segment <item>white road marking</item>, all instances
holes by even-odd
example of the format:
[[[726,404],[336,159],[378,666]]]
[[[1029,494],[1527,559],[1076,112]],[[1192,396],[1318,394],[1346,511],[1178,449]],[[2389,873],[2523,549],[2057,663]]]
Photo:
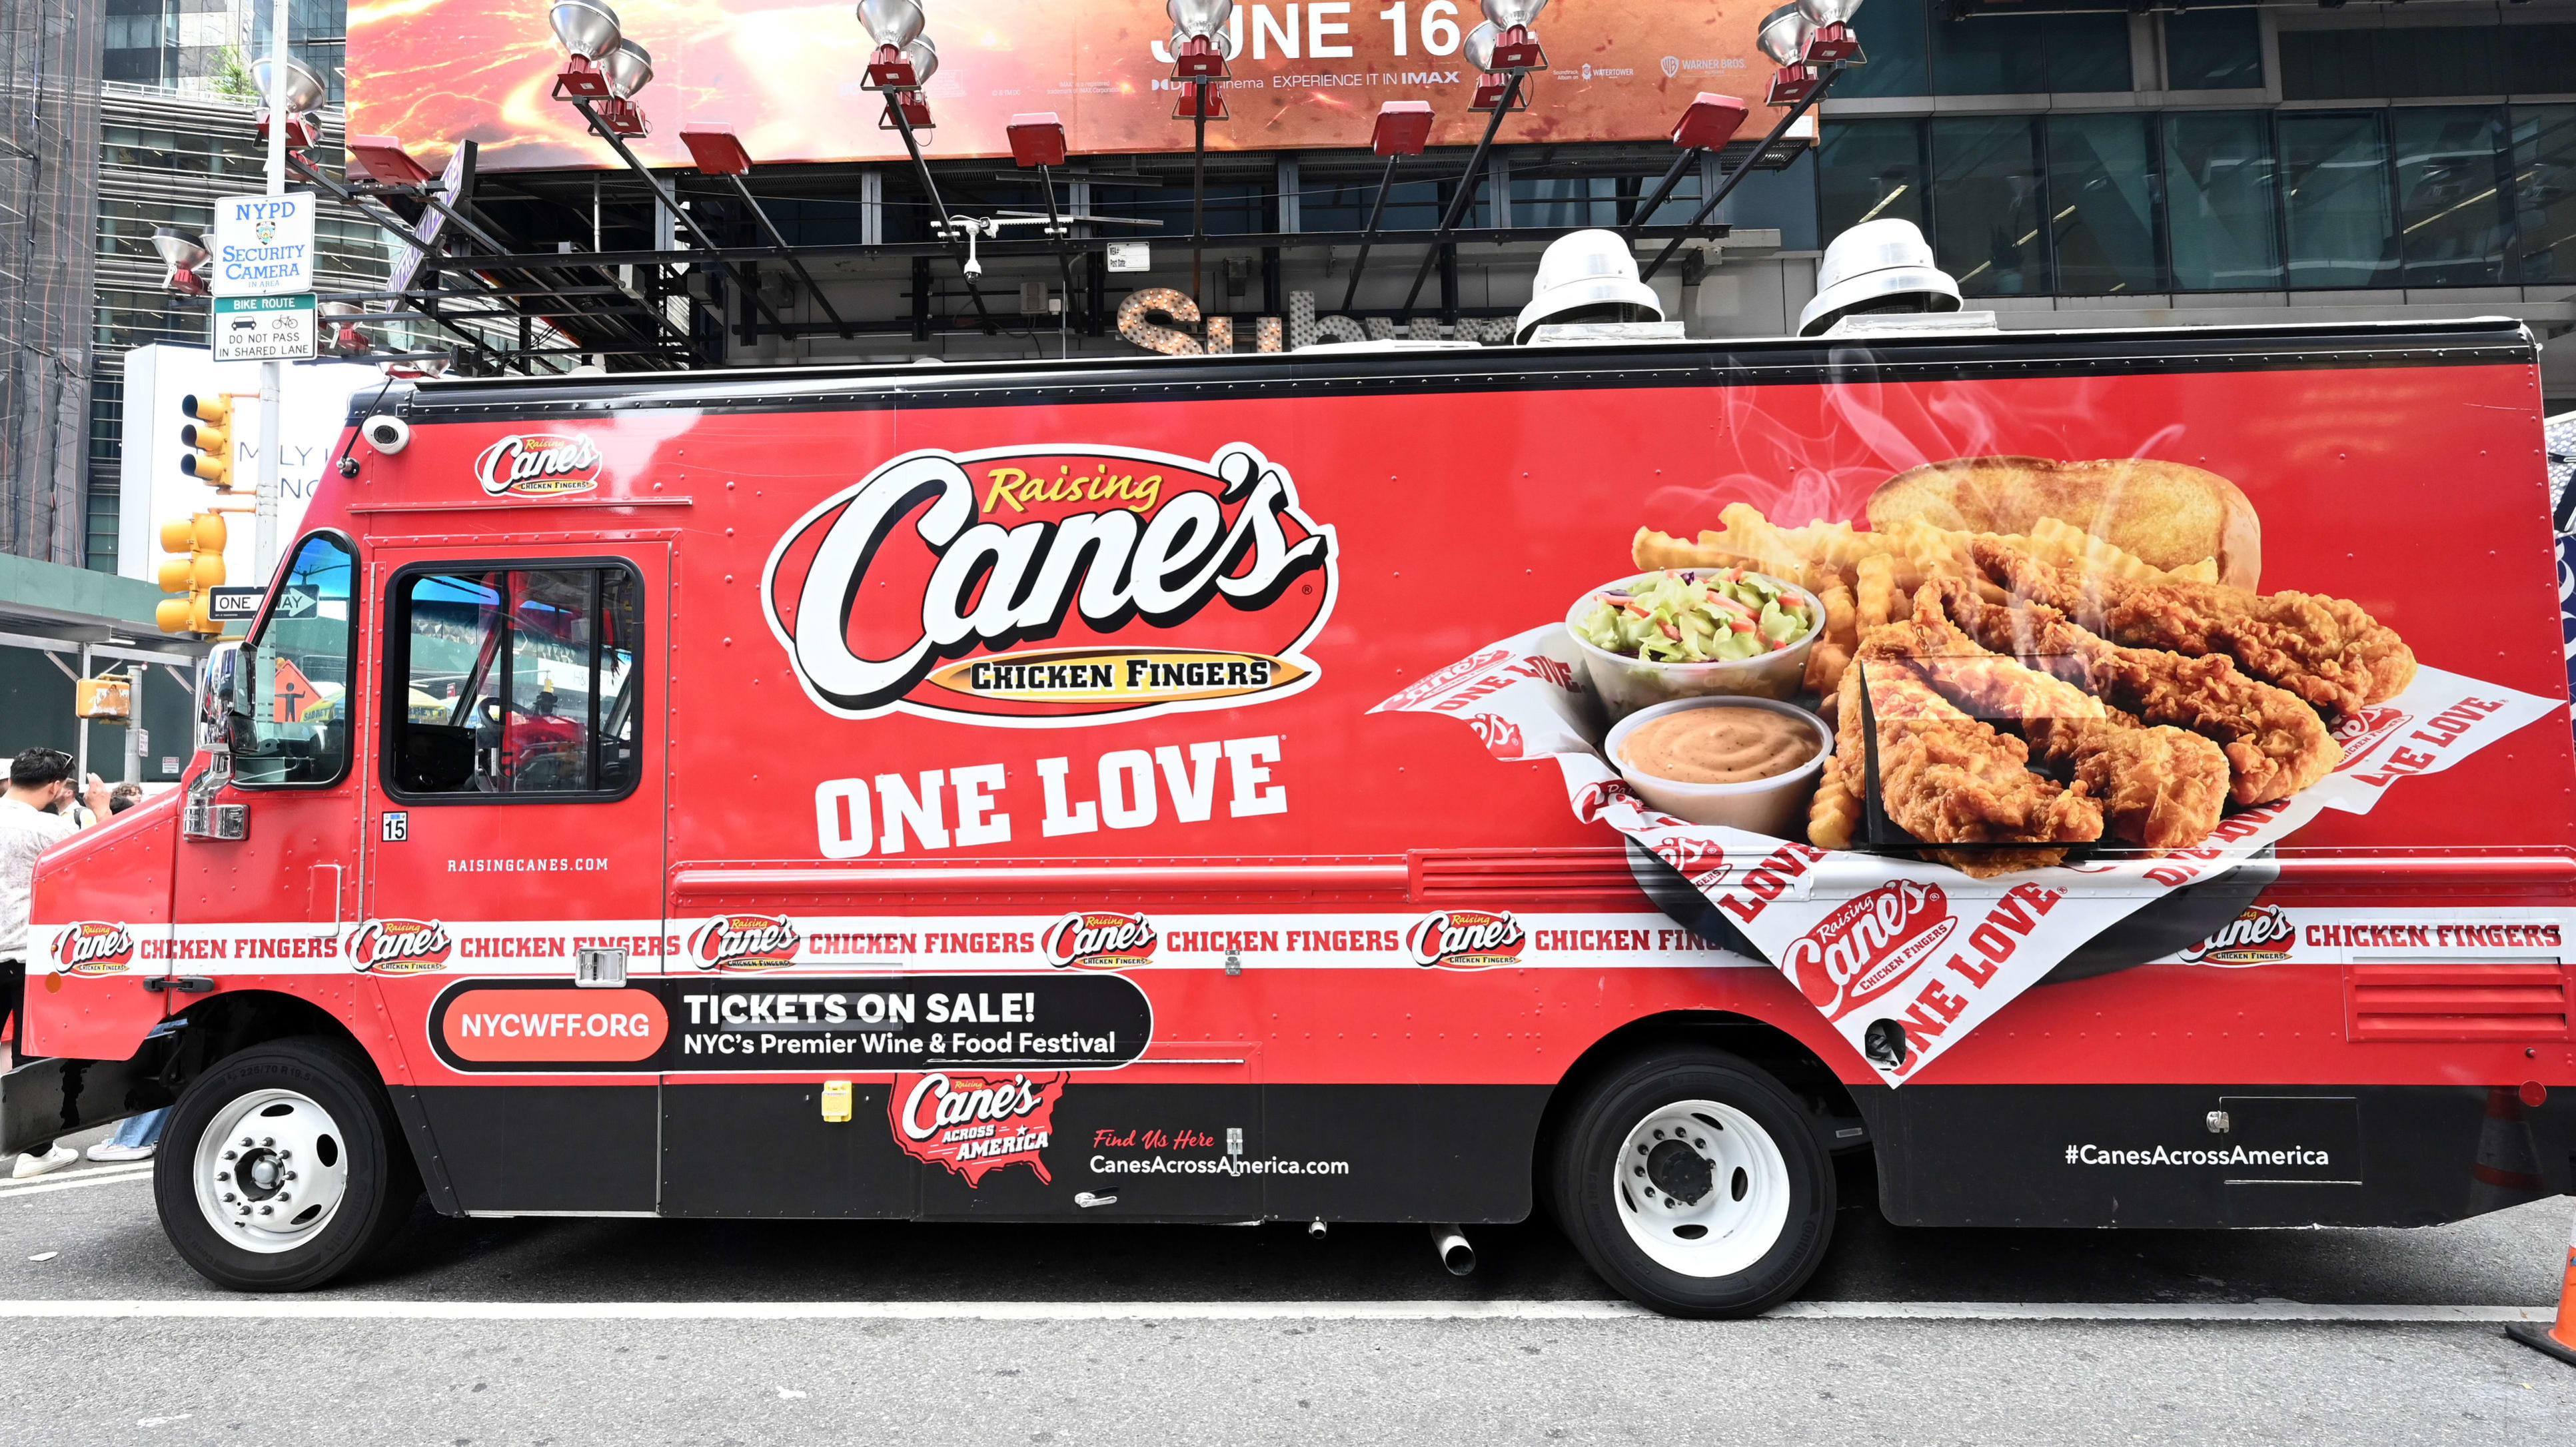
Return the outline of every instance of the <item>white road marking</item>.
[[[39,1178],[25,1185],[0,1186],[0,1200],[149,1178],[153,1169],[148,1162],[137,1165],[106,1167],[49,1179]]]
[[[1021,1322],[1161,1321],[1643,1321],[1657,1317],[1624,1301],[1572,1300],[1281,1302],[472,1302],[254,1297],[184,1300],[0,1300],[0,1319],[187,1319],[521,1321],[842,1321],[857,1320]],[[1791,1302],[1770,1314],[1777,1319],[1872,1320],[2471,1324],[2550,1321],[2554,1306],[2256,1303],[1819,1302]]]

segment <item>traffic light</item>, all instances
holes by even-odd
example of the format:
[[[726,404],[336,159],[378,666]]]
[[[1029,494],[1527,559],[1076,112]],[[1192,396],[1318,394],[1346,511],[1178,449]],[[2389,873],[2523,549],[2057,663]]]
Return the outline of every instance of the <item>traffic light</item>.
[[[200,512],[187,519],[175,519],[162,525],[160,536],[162,550],[174,555],[161,561],[158,582],[164,592],[183,595],[165,599],[156,606],[155,622],[163,632],[217,634],[223,630],[212,618],[210,590],[225,583],[224,552],[227,540],[226,522],[218,513]]]
[[[192,420],[181,427],[181,441],[192,450],[181,458],[181,470],[185,474],[223,490],[230,491],[232,450],[229,430],[232,408],[230,400],[222,395],[189,395],[182,398],[181,411]]]

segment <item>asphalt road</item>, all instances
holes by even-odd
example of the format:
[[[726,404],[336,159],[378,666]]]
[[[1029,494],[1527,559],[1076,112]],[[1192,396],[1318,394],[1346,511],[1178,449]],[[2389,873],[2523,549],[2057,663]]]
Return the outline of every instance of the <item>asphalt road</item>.
[[[2437,1231],[2197,1232],[1900,1231],[1879,1219],[1855,1170],[1831,1255],[1794,1315],[1744,1323],[1680,1323],[1628,1314],[1546,1227],[1477,1230],[1478,1273],[1447,1277],[1419,1228],[1217,1228],[419,1219],[391,1261],[333,1291],[282,1301],[213,1292],[168,1251],[140,1174],[89,1167],[22,1187],[0,1180],[0,1441],[69,1442],[769,1443],[1447,1442],[2084,1443],[2530,1443],[2576,1440],[2576,1371],[2503,1339],[2495,1323],[2442,1310],[2553,1304],[2574,1200],[2544,1201]],[[2296,1321],[2291,1303],[2341,1307],[2355,1320]],[[1960,1303],[2008,1303],[2003,1320],[1965,1320]]]

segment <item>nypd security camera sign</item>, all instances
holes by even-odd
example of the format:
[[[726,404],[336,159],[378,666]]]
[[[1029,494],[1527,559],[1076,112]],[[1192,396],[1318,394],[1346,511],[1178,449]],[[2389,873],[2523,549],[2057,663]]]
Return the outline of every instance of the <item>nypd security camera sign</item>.
[[[309,192],[220,198],[215,202],[214,251],[210,289],[216,297],[264,296],[310,292],[314,289],[314,198]]]

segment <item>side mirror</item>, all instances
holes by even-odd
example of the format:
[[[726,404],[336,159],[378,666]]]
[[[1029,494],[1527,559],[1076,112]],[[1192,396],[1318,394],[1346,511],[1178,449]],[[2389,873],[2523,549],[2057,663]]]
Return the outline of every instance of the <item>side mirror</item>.
[[[232,732],[230,720],[238,690],[241,645],[238,641],[217,644],[204,662],[197,707],[198,747],[219,756],[229,754]]]

